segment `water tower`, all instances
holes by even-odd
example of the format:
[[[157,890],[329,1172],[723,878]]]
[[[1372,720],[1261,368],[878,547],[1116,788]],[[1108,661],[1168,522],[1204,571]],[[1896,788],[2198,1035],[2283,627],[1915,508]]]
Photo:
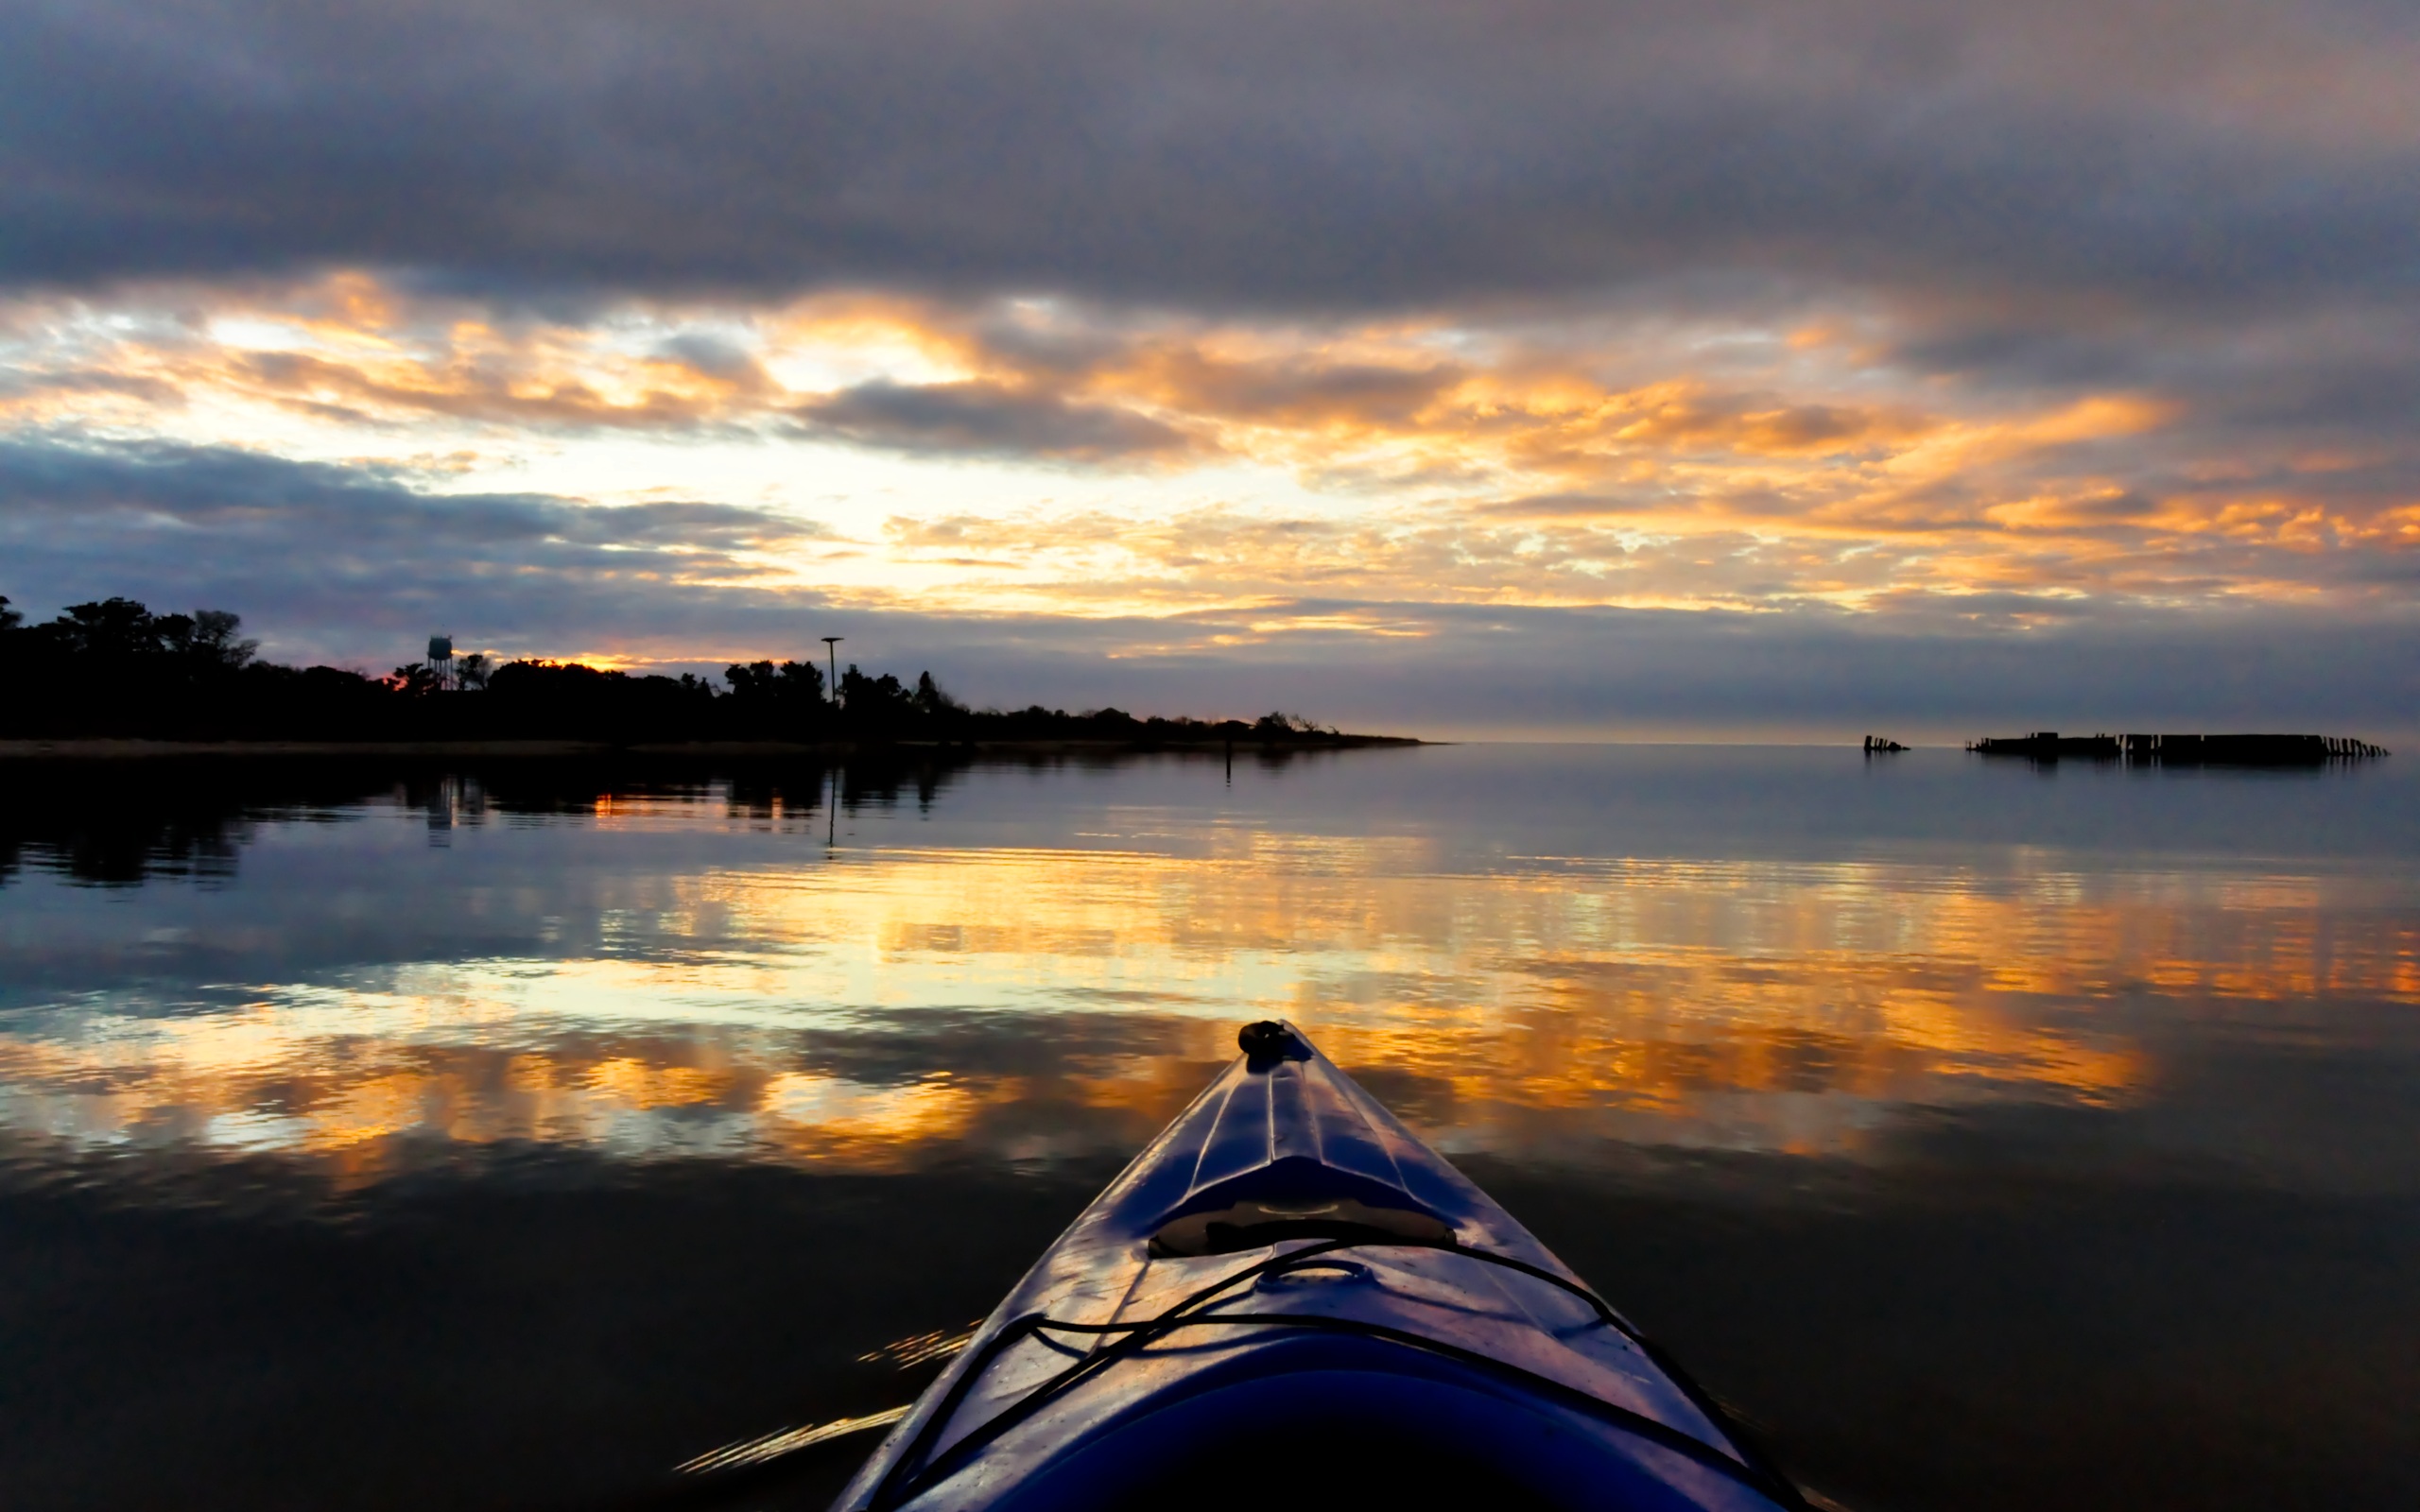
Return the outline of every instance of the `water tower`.
[[[435,678],[436,687],[441,691],[453,691],[458,687],[454,660],[453,644],[450,635],[433,635],[428,641],[427,664]]]

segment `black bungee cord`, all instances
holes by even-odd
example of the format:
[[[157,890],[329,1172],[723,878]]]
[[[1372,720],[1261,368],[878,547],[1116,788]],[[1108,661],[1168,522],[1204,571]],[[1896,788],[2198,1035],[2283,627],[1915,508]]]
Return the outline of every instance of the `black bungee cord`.
[[[1270,1326],[1370,1337],[1418,1349],[1513,1378],[1736,1479],[1796,1512],[1808,1506],[1796,1486],[1754,1447],[1732,1416],[1592,1289],[1532,1263],[1444,1241],[1389,1238],[1334,1238],[1256,1262],[1192,1293],[1150,1319],[1125,1323],[1086,1324],[1028,1313],[1007,1324],[967,1361],[866,1503],[867,1512],[890,1512],[1068,1390],[1179,1328],[1208,1326]],[[1202,1311],[1241,1281],[1299,1268],[1348,1247],[1434,1248],[1543,1280],[1587,1303],[1600,1324],[1615,1330],[1662,1369],[1738,1451],[1737,1460],[1681,1431],[1549,1378],[1487,1355],[1387,1325],[1305,1314],[1224,1314]],[[1046,1332],[1123,1337],[1070,1364],[931,1458],[932,1444],[988,1367],[1013,1344]]]

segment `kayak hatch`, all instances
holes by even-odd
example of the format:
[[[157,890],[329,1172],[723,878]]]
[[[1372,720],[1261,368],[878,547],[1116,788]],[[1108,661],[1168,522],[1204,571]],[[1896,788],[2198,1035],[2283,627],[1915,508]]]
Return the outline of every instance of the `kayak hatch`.
[[[1104,1512],[1127,1508],[1411,1506],[1757,1512],[1806,1505],[1706,1396],[1505,1211],[1400,1124],[1288,1023],[1250,1024],[1238,1038],[1243,1053],[1052,1245],[856,1475],[834,1512]]]

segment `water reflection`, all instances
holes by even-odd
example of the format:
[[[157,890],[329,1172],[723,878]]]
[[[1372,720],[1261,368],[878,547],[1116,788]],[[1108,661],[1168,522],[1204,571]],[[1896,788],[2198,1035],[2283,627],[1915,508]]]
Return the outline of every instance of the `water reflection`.
[[[17,842],[43,872],[15,885],[5,923],[13,967],[0,994],[0,1119],[16,1131],[88,1147],[169,1143],[322,1157],[357,1180],[432,1143],[544,1142],[635,1156],[708,1153],[888,1171],[943,1156],[1024,1160],[1128,1149],[1192,1095],[1239,1019],[1290,1016],[1448,1147],[1586,1159],[1591,1148],[1650,1144],[1841,1155],[1876,1148],[1897,1110],[2005,1104],[2125,1108],[2154,1095],[2182,1043],[2402,1034],[2378,1015],[2420,1000],[2420,914],[2408,870],[2308,860],[2293,867],[2001,847],[1950,859],[1538,855],[1368,812],[1308,833],[1166,785],[1196,774],[1153,765],[1138,792],[1112,788],[1071,814],[1028,814],[1015,790],[1047,775],[959,764],[860,772],[839,786],[850,843],[827,846],[825,771],[686,777],[527,767],[345,781],[281,797],[253,778],[158,787],[106,820],[69,802],[15,809]],[[933,805],[949,782],[966,782],[973,836],[932,834]],[[146,880],[176,885],[107,900],[54,884]],[[1025,845],[977,844],[1005,823],[1040,831]],[[2257,1161],[2213,1125],[2207,1154]]]
[[[1650,749],[1377,751],[1270,765],[1066,754],[1009,763],[942,752],[880,766],[565,765],[15,768],[0,791],[0,1473],[12,1507],[519,1507],[608,1502],[697,1456],[826,1431],[894,1406],[1072,1212],[1229,1057],[1238,1020],[1288,1016],[1768,1428],[1796,1469],[1858,1508],[2410,1503],[2420,1334],[2420,784],[2393,765],[2312,775],[2007,770],[1956,755]]]
[[[972,753],[939,750],[829,769],[814,761],[761,764],[716,773],[692,762],[503,762],[472,771],[383,761],[277,759],[75,763],[16,761],[0,796],[0,884],[24,868],[94,886],[136,885],[149,879],[229,879],[262,825],[356,820],[372,811],[422,816],[431,844],[441,845],[455,829],[537,818],[591,817],[603,821],[714,812],[776,828],[819,815],[833,795],[844,808],[892,808],[906,801],[928,812],[945,788],[972,766]]]

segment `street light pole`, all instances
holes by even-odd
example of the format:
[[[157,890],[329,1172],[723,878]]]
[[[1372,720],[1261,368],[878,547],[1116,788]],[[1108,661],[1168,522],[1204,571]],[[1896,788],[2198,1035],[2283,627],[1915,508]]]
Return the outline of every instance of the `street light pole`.
[[[827,850],[837,845],[837,816],[839,803],[839,769],[837,762],[831,769],[827,812]],[[827,636],[821,638],[827,647],[827,663],[831,670],[830,696],[836,711],[839,706],[839,687],[837,676],[837,646],[845,637]]]

